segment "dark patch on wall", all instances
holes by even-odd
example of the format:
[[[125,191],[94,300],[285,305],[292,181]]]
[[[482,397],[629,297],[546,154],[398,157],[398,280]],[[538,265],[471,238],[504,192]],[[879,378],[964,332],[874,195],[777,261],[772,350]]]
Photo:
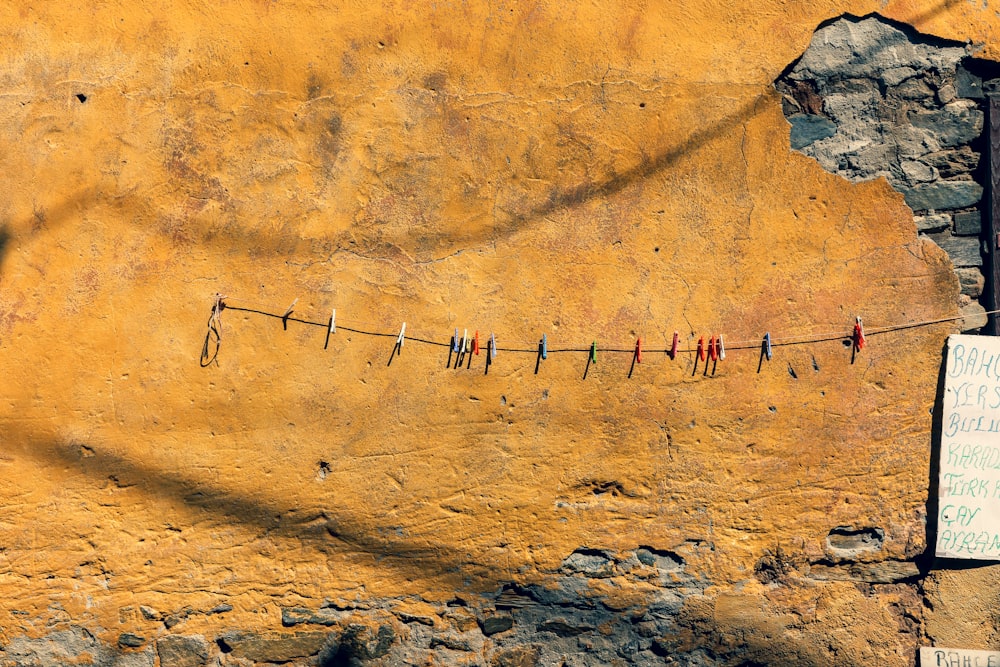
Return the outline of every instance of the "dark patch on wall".
[[[961,288],[959,303],[966,317],[965,331],[974,331],[985,325],[984,307],[977,302],[983,295],[982,201],[986,179],[984,123],[987,93],[1000,90],[1000,63],[973,58],[968,45],[920,33],[911,27],[873,14],[863,17],[843,16],[819,26],[809,48],[775,82],[789,124],[791,148],[816,159],[826,170],[855,182],[884,177],[905,199],[914,212],[917,229],[945,250],[955,265]]]

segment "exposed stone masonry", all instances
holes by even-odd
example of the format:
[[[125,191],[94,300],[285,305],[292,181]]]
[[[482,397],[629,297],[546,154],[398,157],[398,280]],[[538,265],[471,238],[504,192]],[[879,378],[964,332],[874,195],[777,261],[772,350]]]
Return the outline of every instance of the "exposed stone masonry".
[[[817,160],[825,169],[855,182],[884,177],[905,199],[914,212],[918,231],[934,240],[952,258],[961,286],[960,304],[966,317],[965,330],[977,330],[986,324],[983,306],[978,302],[984,291],[981,201],[984,193],[985,173],[983,154],[986,148],[983,133],[987,93],[1000,91],[1000,64],[973,58],[970,46],[919,34],[907,26],[894,24],[876,15],[863,18],[841,17],[816,31],[809,49],[775,83],[783,98],[783,110],[791,125],[791,147]]]

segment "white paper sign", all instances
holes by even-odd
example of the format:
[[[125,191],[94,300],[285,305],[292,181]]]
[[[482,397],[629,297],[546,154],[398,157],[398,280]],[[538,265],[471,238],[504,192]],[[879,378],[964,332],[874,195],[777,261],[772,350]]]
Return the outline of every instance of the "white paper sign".
[[[942,648],[920,647],[920,667],[1000,667],[1000,652],[994,651]]]
[[[953,335],[948,338],[940,454],[939,500],[936,555],[940,557],[992,560],[1000,560],[1000,337]]]

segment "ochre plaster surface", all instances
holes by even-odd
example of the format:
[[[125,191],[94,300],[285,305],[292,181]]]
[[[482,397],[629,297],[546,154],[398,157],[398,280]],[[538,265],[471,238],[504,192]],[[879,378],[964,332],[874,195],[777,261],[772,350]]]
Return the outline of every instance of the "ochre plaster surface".
[[[885,546],[860,560],[911,561],[924,551],[932,410],[948,323],[870,337],[854,363],[841,340],[777,348],[771,363],[736,342],[846,334],[858,314],[872,327],[955,316],[958,285],[944,252],[917,237],[910,209],[884,181],[853,185],[788,149],[788,128],[771,81],[806,48],[816,25],[839,14],[878,12],[932,34],[981,45],[980,55],[997,58],[998,13],[978,2],[737,2],[513,3],[107,2],[75,9],[65,3],[7,3],[0,8],[3,256],[0,265],[0,425],[0,628],[7,637],[44,634],[61,621],[81,622],[112,643],[123,629],[155,632],[136,610],[142,604],[165,612],[230,603],[232,612],[186,619],[190,633],[275,625],[282,606],[414,596],[434,601],[520,582],[543,583],[576,548],[629,551],[643,545],[681,554],[720,628],[767,627],[810,650],[813,636],[849,633],[843,650],[901,665],[912,661],[913,635],[901,635],[893,609],[922,605],[889,588],[874,594],[851,582],[768,584],[754,570],[765,554],[786,553],[800,571],[830,558],[825,539],[834,526],[884,529]],[[722,332],[732,348],[714,375],[692,370],[693,356],[646,352],[629,377],[631,354],[602,353],[583,379],[588,353],[551,353],[535,373],[535,355],[501,352],[486,375],[480,355],[469,369],[446,369],[447,350],[409,340],[388,366],[393,339],[337,331],[324,351],[323,329],[225,309],[218,362],[202,368],[198,361],[216,291],[230,304],[280,314],[297,298],[294,317],[364,329],[447,342],[454,328],[494,332],[501,346],[531,348],[545,332],[551,348],[667,346],[676,329],[685,347]],[[649,591],[608,585],[601,595],[630,601]]]

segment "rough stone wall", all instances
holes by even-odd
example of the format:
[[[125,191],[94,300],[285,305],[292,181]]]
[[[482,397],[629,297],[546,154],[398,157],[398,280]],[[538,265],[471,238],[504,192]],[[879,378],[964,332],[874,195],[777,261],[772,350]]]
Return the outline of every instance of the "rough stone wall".
[[[793,150],[775,81],[829,17],[875,11],[945,39],[981,44],[980,58],[998,57],[998,18],[975,2],[515,3],[187,3],[167,1],[86,5],[8,3],[0,7],[2,249],[0,260],[0,424],[0,665],[481,664],[912,665],[918,644],[957,640],[986,649],[995,638],[995,569],[937,568],[925,555],[932,413],[947,323],[874,335],[854,360],[842,337],[859,314],[871,328],[958,316],[959,285],[947,254],[917,234],[910,207],[884,180],[852,183]],[[549,358],[504,350],[486,374],[482,358],[448,369],[445,345],[454,327],[494,332],[503,346],[530,348],[547,333]],[[227,294],[216,363],[199,365],[215,293]],[[730,354],[711,372],[692,354],[699,337],[725,334]],[[765,331],[781,343],[822,338],[808,345],[777,344],[770,363],[758,355]],[[297,319],[324,322],[335,307],[341,328],[330,337]],[[397,356],[391,343],[403,320],[411,337]],[[677,359],[648,350],[668,348],[676,330],[683,346]],[[281,314],[297,302],[287,323],[236,307]],[[630,363],[639,336],[648,349],[641,364]],[[595,338],[603,350],[589,368],[586,349]]]
[[[818,29],[807,51],[775,84],[783,96],[783,109],[791,125],[791,147],[817,160],[825,169],[855,182],[883,177],[903,196],[915,213],[916,228],[945,250],[954,264],[961,286],[960,304],[966,317],[964,328],[971,333],[985,325],[985,308],[977,301],[984,291],[983,258],[989,251],[981,247],[985,167],[982,156],[987,147],[984,132],[986,94],[1000,89],[1000,64],[972,57],[972,46],[920,34],[903,24],[894,24],[878,16],[840,18]]]

